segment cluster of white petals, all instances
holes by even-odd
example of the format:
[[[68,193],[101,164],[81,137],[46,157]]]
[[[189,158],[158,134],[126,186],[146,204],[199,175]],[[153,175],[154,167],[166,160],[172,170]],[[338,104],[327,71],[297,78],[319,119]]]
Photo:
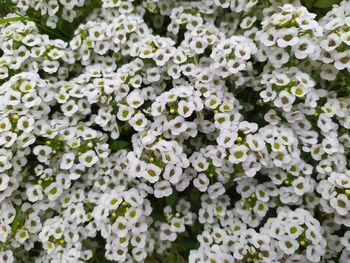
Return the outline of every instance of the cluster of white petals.
[[[24,262],[45,263],[114,262],[184,262],[197,263],[350,262],[350,1],[345,0],[320,17],[312,13],[297,0],[200,0],[192,1],[170,0],[50,0],[46,1],[8,0],[0,2],[0,7],[10,10],[0,22],[0,263]],[[75,26],[70,38],[63,34],[67,25]]]

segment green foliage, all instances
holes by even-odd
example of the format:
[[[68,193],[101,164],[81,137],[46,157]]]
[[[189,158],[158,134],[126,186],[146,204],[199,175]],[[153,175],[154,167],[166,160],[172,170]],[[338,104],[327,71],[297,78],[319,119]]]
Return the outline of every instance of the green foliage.
[[[25,20],[29,20],[29,18],[23,17],[17,16],[19,17],[13,17],[0,20],[0,26],[1,24],[5,24],[7,23],[21,21]]]
[[[119,150],[126,148],[128,146],[128,142],[121,140],[113,140],[115,141],[111,141],[110,146],[110,150],[111,148],[112,152],[117,152]]]
[[[319,8],[328,8],[332,7],[333,4],[337,4],[341,1],[337,0],[316,0],[313,4],[314,7]]]
[[[17,227],[18,229],[19,222],[20,216],[19,218],[20,212],[20,206],[17,206],[16,209],[16,214],[14,220],[12,221],[11,228],[11,233],[16,233]]]
[[[169,196],[168,196],[165,198],[167,205],[172,206],[177,203],[178,197],[178,193],[179,192],[175,191]]]
[[[68,22],[62,19],[59,20],[57,27],[58,30],[65,35],[68,40],[69,40],[73,37],[74,33],[74,32],[78,27],[79,25],[83,23],[86,19],[92,12],[95,9],[101,5],[101,1],[99,0],[90,0],[86,1],[85,1],[83,10],[79,10],[78,17],[71,23]]]
[[[105,256],[105,250],[103,246],[99,246],[101,247],[98,247],[94,253],[94,256],[87,262],[90,263],[112,263],[112,262],[106,259]]]
[[[25,16],[19,13],[17,7],[12,1],[8,0],[0,0],[0,18],[4,17],[10,13],[14,13],[18,15],[17,17],[13,17],[0,20],[0,25],[5,24],[11,22],[22,21],[26,20],[34,22],[38,28],[42,33],[47,34],[50,38],[55,39],[61,39],[65,41],[69,41],[73,36],[74,32],[77,28],[91,13],[91,12],[101,4],[101,0],[94,0],[86,1],[83,11],[81,11],[78,17],[71,23],[66,21],[61,18],[58,22],[56,29],[52,29],[45,24],[47,17],[41,15],[39,11],[32,9],[28,9]]]
[[[200,195],[201,197],[201,195],[198,189],[194,188],[192,189],[191,190],[189,196],[189,201],[190,201],[192,206],[197,209],[199,209],[201,205]]]
[[[5,16],[13,10],[14,4],[9,0],[0,0],[0,18]]]
[[[323,14],[331,9],[331,8],[334,4],[338,4],[342,1],[338,0],[303,0],[302,3],[304,6],[308,8],[310,12],[318,14]]]

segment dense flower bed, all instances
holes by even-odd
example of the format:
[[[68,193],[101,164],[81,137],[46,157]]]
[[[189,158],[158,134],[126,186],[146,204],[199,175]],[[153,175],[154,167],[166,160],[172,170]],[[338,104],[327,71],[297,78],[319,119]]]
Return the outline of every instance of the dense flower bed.
[[[0,43],[0,262],[74,263],[83,262],[162,262],[219,263],[242,262],[350,262],[350,1],[324,9],[324,1],[316,0],[315,15],[308,4],[284,0],[213,0],[191,1],[165,0],[56,0],[42,1],[20,0],[0,0]]]

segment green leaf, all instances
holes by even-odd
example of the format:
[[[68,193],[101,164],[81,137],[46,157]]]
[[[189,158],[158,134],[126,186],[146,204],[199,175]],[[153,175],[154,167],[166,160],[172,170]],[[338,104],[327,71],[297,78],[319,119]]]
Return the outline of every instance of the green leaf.
[[[337,0],[317,0],[313,3],[313,7],[322,8],[328,8],[332,7],[333,4],[337,4],[341,1]]]
[[[18,227],[19,221],[20,210],[20,206],[17,206],[16,208],[16,212],[13,222],[12,220],[11,228],[11,232],[14,233],[15,233]]]
[[[9,0],[0,0],[0,17],[4,17],[9,13],[13,13],[13,9],[16,5]]]
[[[254,108],[254,105],[248,102],[243,102],[242,105],[244,107],[245,111],[249,112],[250,111],[254,110],[255,106]]]
[[[231,175],[229,180],[224,186],[226,190],[230,188],[234,185],[235,181],[234,179],[234,175]]]
[[[303,2],[302,0],[302,5],[303,5],[308,8],[308,9],[312,7],[313,3],[315,0],[304,0]]]
[[[167,205],[172,206],[175,204],[178,198],[177,194],[178,192],[177,191],[173,192],[170,196],[168,196],[165,198]]]
[[[190,236],[188,232],[189,231],[184,231],[186,232],[182,232],[181,235],[183,237],[188,238]]]
[[[165,221],[166,219],[163,213],[159,213],[153,212],[151,215],[154,220],[157,221]]]
[[[14,22],[26,20],[30,20],[28,18],[24,17],[10,17],[12,18],[8,18],[0,20],[0,24],[6,24],[4,23]]]
[[[196,236],[202,232],[201,223],[200,225],[197,221],[191,226],[191,230],[193,234],[193,236]],[[195,242],[190,242],[195,244],[192,245],[196,245],[196,243]]]
[[[197,249],[199,245],[198,242],[194,241],[181,241],[181,246],[187,250],[189,251],[190,250]]]
[[[177,254],[170,255],[165,262],[170,263],[181,263],[185,262],[183,258],[180,255],[176,253]]]
[[[200,197],[201,195],[199,191],[195,188],[194,188],[190,191],[189,198],[190,203],[191,201],[191,206],[197,209],[199,209],[201,205]]]
[[[115,152],[122,149],[126,148],[128,146],[128,142],[121,140],[115,140],[111,142],[110,147],[113,152]]]
[[[168,262],[171,263],[178,263],[177,257],[174,255],[172,255],[168,257]]]

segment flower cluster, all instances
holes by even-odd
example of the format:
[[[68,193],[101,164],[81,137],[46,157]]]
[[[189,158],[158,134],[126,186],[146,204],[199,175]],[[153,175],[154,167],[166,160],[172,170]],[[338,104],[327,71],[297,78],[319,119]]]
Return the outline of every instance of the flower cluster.
[[[11,2],[15,3],[18,11],[23,14],[29,14],[33,15],[38,16],[42,19],[46,20],[46,25],[52,28],[56,28],[58,23],[62,20],[66,21],[71,22],[78,16],[80,10],[79,9],[85,5],[86,5],[85,0],[59,0],[41,1],[19,0],[15,0]]]
[[[346,22],[350,14],[349,3],[346,1],[342,1],[340,5],[335,7],[323,17],[321,18],[320,23],[325,32],[324,31],[323,37],[320,44],[323,54],[321,57],[322,62],[324,63],[323,67],[334,73],[332,74],[333,78],[330,78],[329,74],[324,74],[323,79],[334,80],[337,72],[345,69],[350,70],[350,55],[349,51],[350,37],[349,26]],[[323,71],[327,72],[326,70]]]
[[[320,48],[316,42],[323,36],[323,29],[315,19],[316,15],[308,12],[306,8],[302,6],[294,6],[290,4],[287,4],[274,10],[265,9],[266,15],[261,23],[262,28],[256,35],[256,39],[262,46],[260,56],[256,57],[261,61],[269,61],[275,68],[279,68],[284,65],[289,63],[293,57],[297,59],[297,61],[309,58],[312,60],[319,58]]]
[[[350,2],[345,0],[317,16],[297,1],[215,0],[182,1],[158,0],[52,0],[48,1],[0,0],[0,15],[5,14],[0,23],[0,262],[72,263],[109,261],[114,262],[188,262],[192,263],[263,262],[350,262]]]

